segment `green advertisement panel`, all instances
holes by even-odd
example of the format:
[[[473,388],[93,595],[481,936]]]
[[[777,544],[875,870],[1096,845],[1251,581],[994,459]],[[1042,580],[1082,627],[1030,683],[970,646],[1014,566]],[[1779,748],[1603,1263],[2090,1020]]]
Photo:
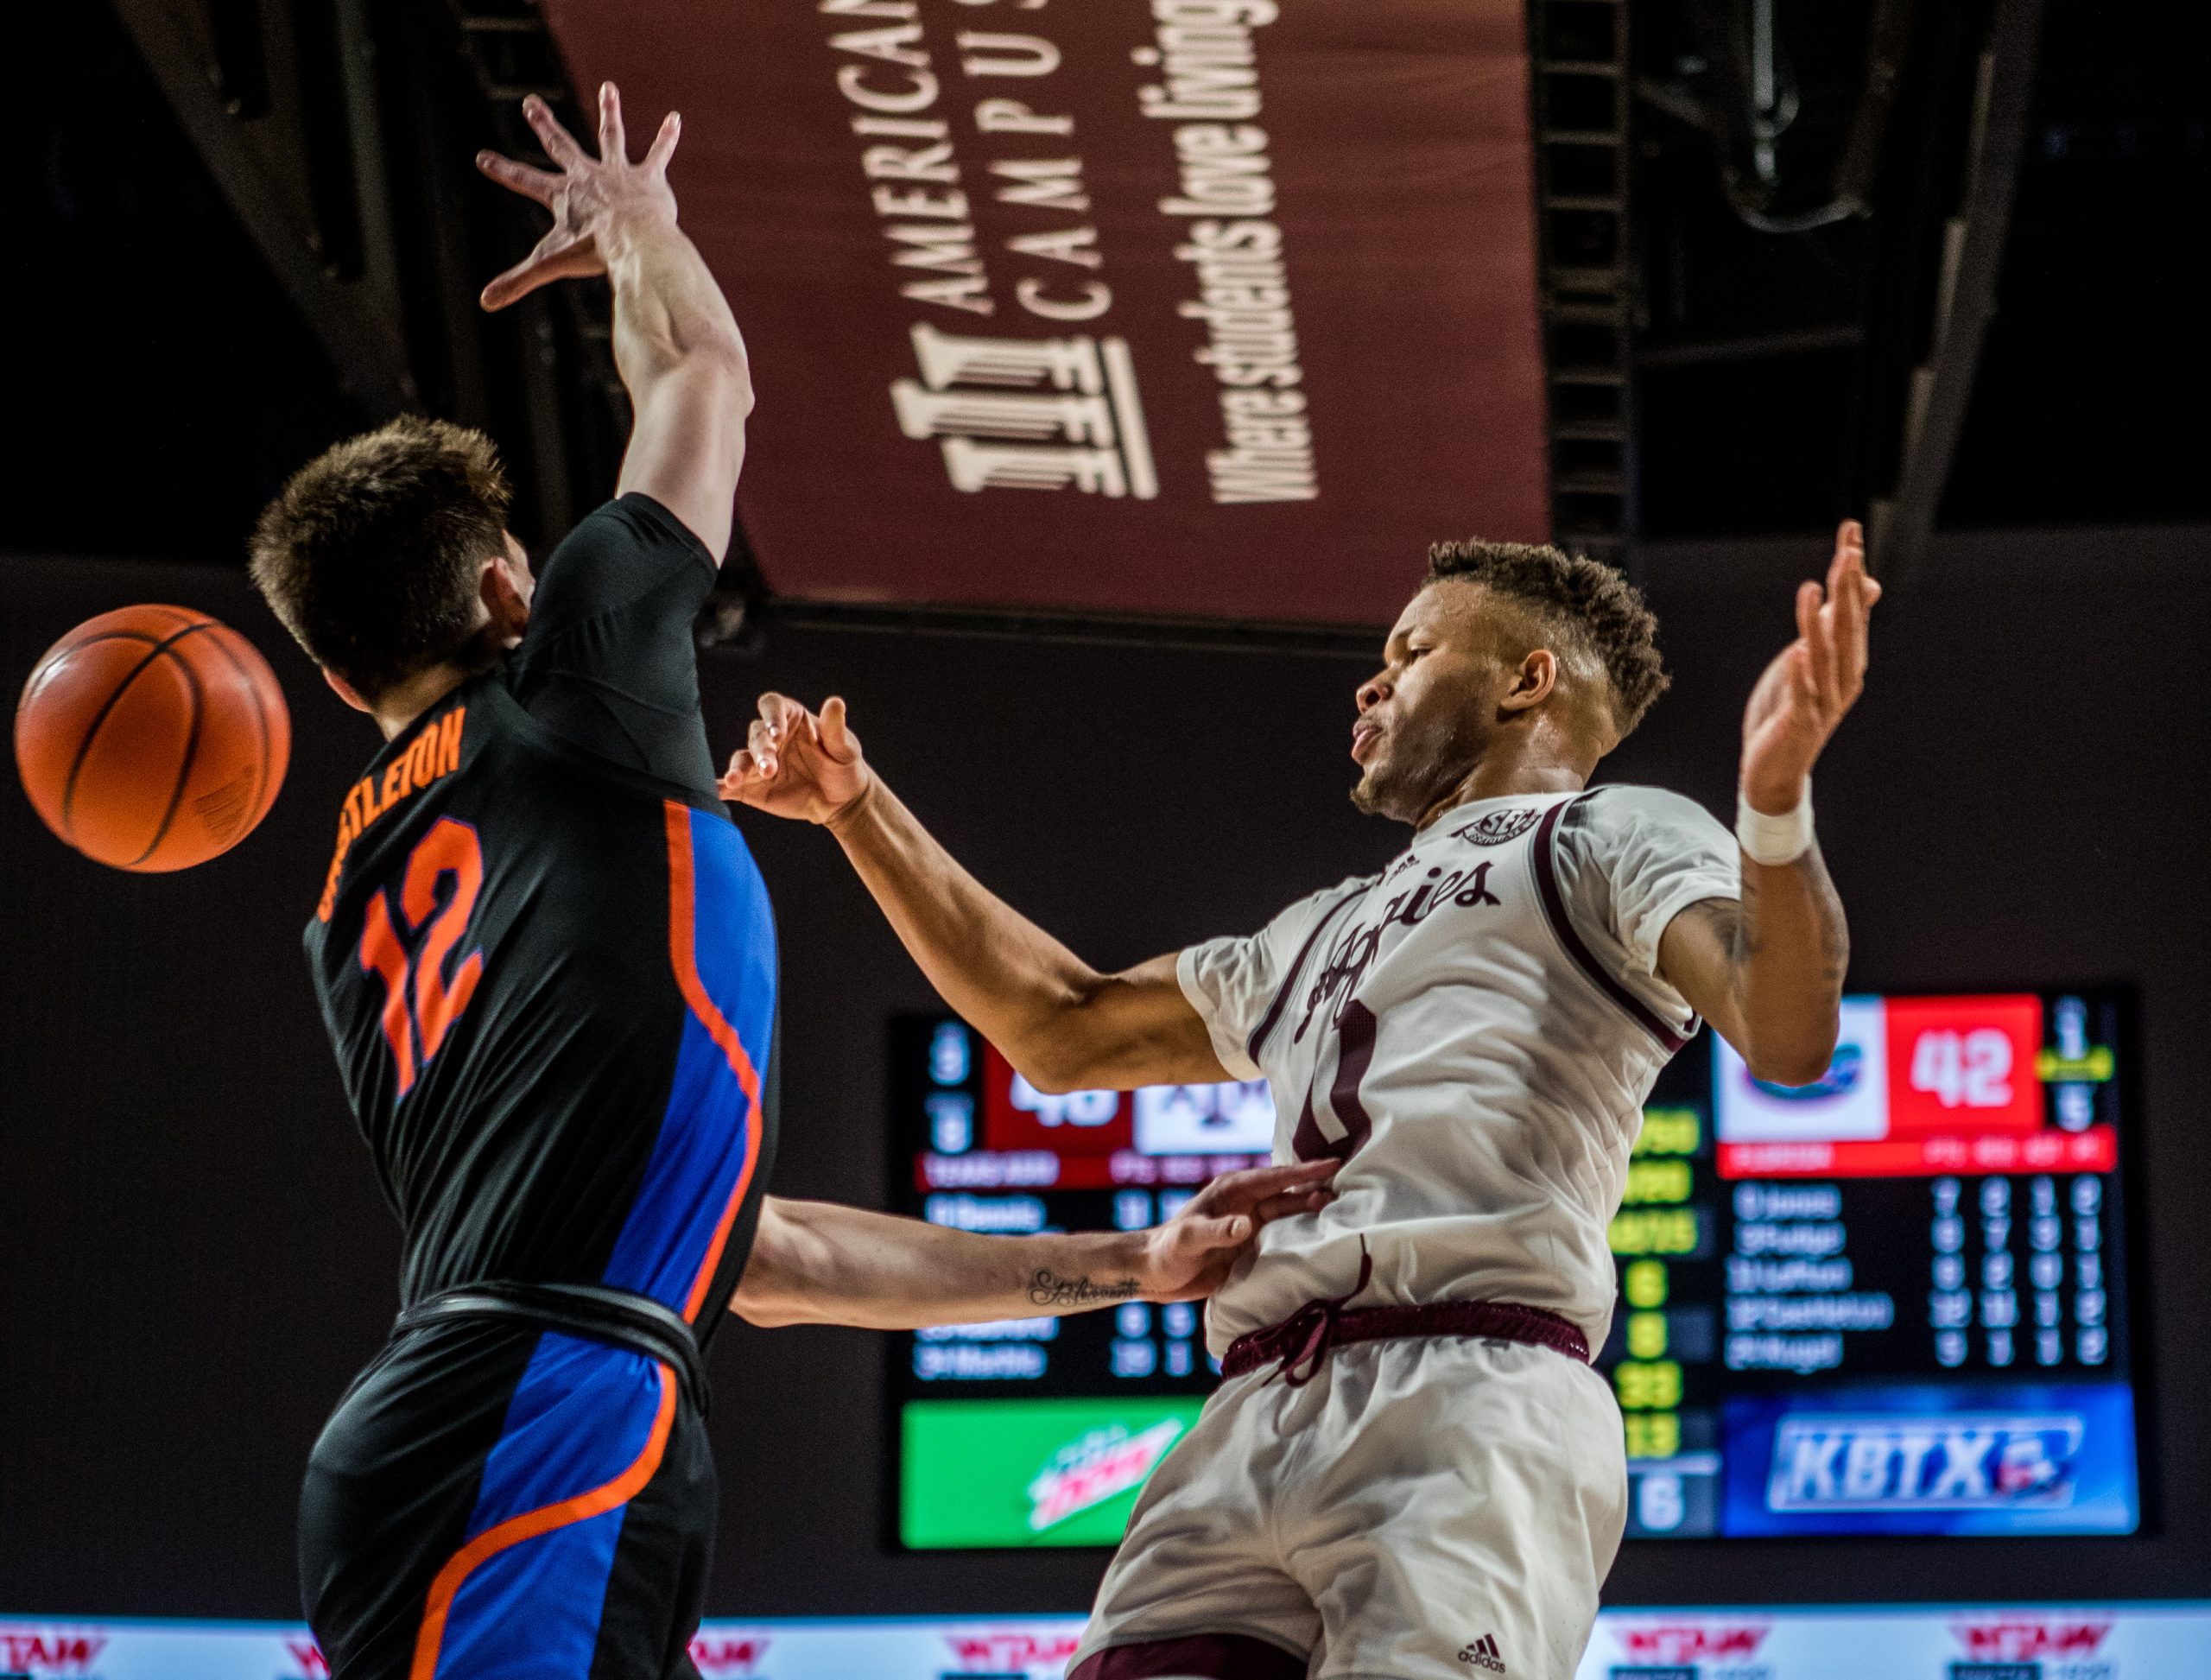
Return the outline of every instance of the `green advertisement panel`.
[[[932,1401],[907,1404],[902,1411],[900,1532],[903,1545],[915,1549],[1030,1546],[1112,1546],[1124,1533],[1138,1491],[1162,1458],[1194,1422],[1203,1403],[1196,1398],[1131,1397],[1125,1399],[1042,1399]]]

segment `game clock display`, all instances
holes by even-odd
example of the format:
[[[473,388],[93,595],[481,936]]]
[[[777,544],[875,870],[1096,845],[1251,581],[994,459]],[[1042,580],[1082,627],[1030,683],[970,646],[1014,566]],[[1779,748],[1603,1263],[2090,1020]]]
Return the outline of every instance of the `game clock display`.
[[[1621,1285],[1612,1334],[1596,1362],[1622,1406],[1629,1462],[1631,1537],[2128,1533],[2139,1524],[2122,1188],[2128,1011],[2116,992],[1847,998],[1833,1064],[1816,1085],[1789,1089],[1754,1081],[1734,1053],[1708,1032],[1669,1065],[1648,1105],[1611,1237]],[[1069,1317],[931,1328],[896,1339],[890,1378],[897,1544],[917,1549],[1113,1544],[1150,1471],[1188,1429],[1217,1379],[1195,1307],[1132,1305]],[[910,1016],[890,1025],[894,1208],[941,1224],[980,1232],[1146,1227],[1167,1217],[1214,1174],[1268,1159],[1276,1116],[1264,1081],[1043,1095],[959,1020]]]

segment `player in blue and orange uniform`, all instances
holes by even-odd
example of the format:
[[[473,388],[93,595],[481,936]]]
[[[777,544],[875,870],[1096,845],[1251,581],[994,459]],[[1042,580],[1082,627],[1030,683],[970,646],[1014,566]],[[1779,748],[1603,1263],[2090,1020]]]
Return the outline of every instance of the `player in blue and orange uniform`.
[[[774,1142],[769,1075],[777,986],[775,929],[763,880],[719,799],[700,708],[691,628],[728,543],[751,390],[744,346],[724,299],[677,222],[664,171],[677,135],[671,116],[641,164],[629,162],[612,88],[600,91],[600,156],[590,157],[536,102],[527,111],[558,173],[485,155],[485,172],[551,208],[556,224],[530,257],[485,288],[492,308],[561,276],[605,272],[613,285],[616,358],[637,415],[617,498],[581,522],[535,577],[503,520],[509,494],[489,441],[461,428],[409,419],[334,447],[288,484],[254,534],[253,577],[341,696],[374,717],[388,743],[347,795],[306,949],[352,1107],[405,1237],[395,1334],[342,1398],[309,1460],[299,1534],[306,1609],[337,1680],[687,1677],[716,1509],[700,1351],[719,1315],[898,1328],[1205,1294],[1266,1220],[1315,1206],[1325,1176],[1303,1168],[1231,1176],[1158,1232],[996,1239],[763,1194]]]

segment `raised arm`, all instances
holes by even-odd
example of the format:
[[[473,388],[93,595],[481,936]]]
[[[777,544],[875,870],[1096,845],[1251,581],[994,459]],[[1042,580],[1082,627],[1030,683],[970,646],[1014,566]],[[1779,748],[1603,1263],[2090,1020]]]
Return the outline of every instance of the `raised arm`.
[[[1266,1222],[1326,1205],[1334,1162],[1246,1170],[1219,1176],[1170,1220],[1150,1231],[1005,1237],[980,1235],[833,1204],[765,1197],[750,1260],[731,1307],[738,1315],[763,1328],[822,1322],[882,1329],[1073,1314],[1137,1300],[1194,1300],[1211,1294]]]
[[[938,844],[867,765],[840,699],[827,701],[819,718],[781,695],[763,698],[748,747],[736,754],[719,787],[724,797],[782,815],[829,827],[915,960],[948,1004],[985,1036],[1035,1087],[1045,1092],[1222,1081],[1228,1076],[1213,1050],[1204,1022],[1181,992],[1171,955],[1117,973],[1100,973],[985,890]]]
[[[1798,637],[1769,667],[1754,690],[1745,714],[1738,832],[1743,844],[1741,899],[1707,900],[1677,916],[1660,940],[1660,968],[1665,978],[1741,1054],[1754,1076],[1787,1086],[1811,1083],[1826,1071],[1837,1039],[1840,1001],[1848,962],[1848,934],[1843,908],[1812,836],[1809,780],[1814,762],[1863,688],[1870,612],[1882,592],[1865,570],[1862,529],[1853,520],[1842,524],[1826,585],[1804,582],[1796,600]]]
[[[542,171],[489,152],[478,154],[478,165],[488,176],[551,209],[555,223],[529,257],[485,286],[482,301],[487,310],[504,307],[542,285],[561,278],[605,273],[613,293],[613,343],[617,368],[632,400],[634,424],[618,489],[649,495],[681,521],[719,561],[728,548],[752,393],[744,345],[727,304],[700,253],[677,225],[677,207],[665,174],[680,136],[680,117],[670,112],[641,163],[629,162],[618,93],[609,82],[599,88],[599,157],[590,157],[535,95],[524,101],[524,112],[559,172]]]

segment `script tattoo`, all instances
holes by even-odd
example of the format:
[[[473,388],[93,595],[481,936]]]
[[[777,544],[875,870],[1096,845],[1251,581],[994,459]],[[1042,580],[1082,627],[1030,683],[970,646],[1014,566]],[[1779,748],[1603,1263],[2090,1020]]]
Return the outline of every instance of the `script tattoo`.
[[[1036,1272],[1026,1291],[1031,1303],[1040,1307],[1076,1308],[1106,1304],[1134,1299],[1141,1291],[1137,1279],[1128,1278],[1097,1284],[1086,1276],[1069,1279],[1044,1268]]]

